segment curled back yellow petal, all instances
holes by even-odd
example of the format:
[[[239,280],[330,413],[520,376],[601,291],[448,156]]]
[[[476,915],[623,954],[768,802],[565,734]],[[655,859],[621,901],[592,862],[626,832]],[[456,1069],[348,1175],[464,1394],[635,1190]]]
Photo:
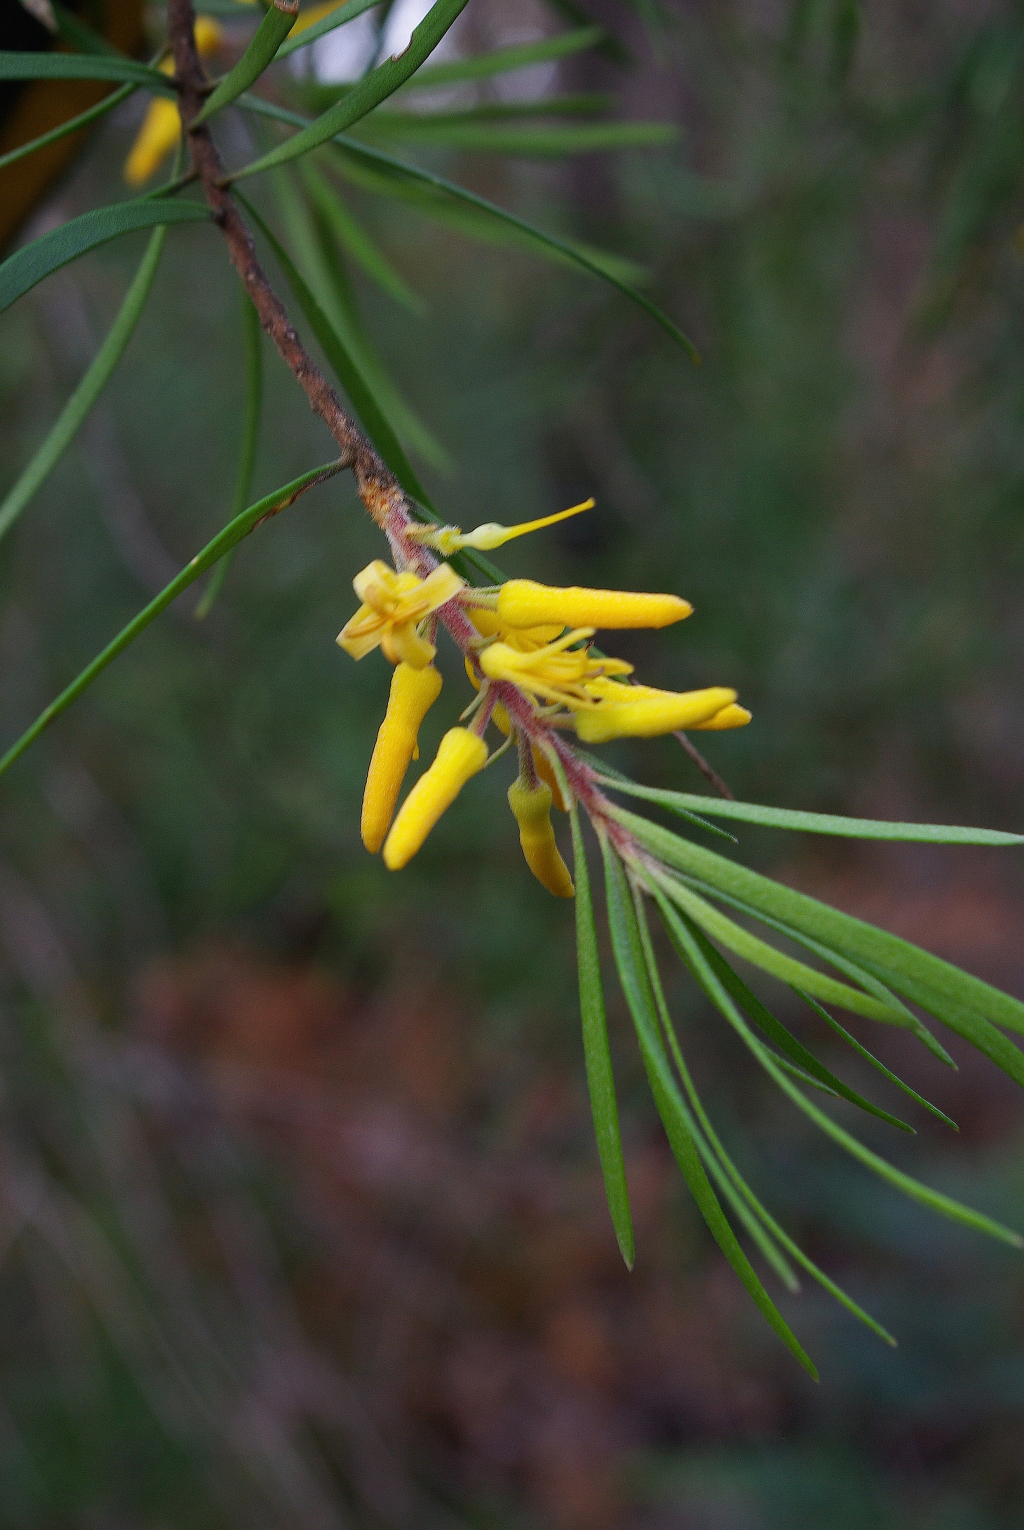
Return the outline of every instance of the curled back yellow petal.
[[[380,849],[394,813],[400,789],[411,761],[418,756],[417,736],[423,718],[440,693],[443,684],[439,672],[431,666],[419,669],[400,662],[394,670],[386,714],[378,733],[367,776],[362,805],[361,834],[364,845],[373,854]]]
[[[593,628],[577,628],[538,649],[520,647],[498,640],[480,651],[477,661],[488,679],[510,681],[533,698],[574,708],[595,705],[588,692],[587,683],[609,675],[630,673],[633,667],[625,661],[607,658],[594,658],[587,647],[571,646],[593,636]]]
[[[353,587],[363,603],[338,636],[337,643],[357,661],[379,645],[391,663],[405,662],[415,668],[425,668],[435,656],[436,648],[417,631],[418,624],[453,597],[463,586],[463,582],[447,564],[440,564],[424,580],[411,571],[396,572],[380,560],[375,560],[354,578]]]
[[[383,857],[386,866],[393,871],[404,867],[422,845],[430,831],[444,812],[454,802],[464,784],[483,767],[487,759],[487,748],[481,737],[465,728],[456,727],[449,730],[442,739],[434,762],[417,782],[403,804],[384,844]]]
[[[692,728],[707,731],[717,731],[746,726],[751,720],[752,715],[747,709],[737,704],[729,704],[705,722],[688,725]]]
[[[599,743],[622,737],[652,737],[683,729],[699,727],[736,701],[736,692],[721,686],[687,693],[659,692],[645,687],[643,695],[618,703],[613,701],[573,714],[577,735],[585,743]],[[624,697],[629,698],[630,690],[624,690]]]
[[[519,827],[521,847],[528,866],[538,881],[556,897],[574,897],[574,886],[569,872],[558,850],[550,817],[553,793],[546,784],[539,782],[532,786],[520,776],[508,790],[508,800]]]
[[[549,587],[529,580],[515,579],[506,582],[498,591],[497,610],[501,624],[511,627],[529,627],[551,622],[571,627],[590,626],[596,629],[629,628],[660,628],[689,616],[693,610],[689,603],[674,595],[591,589],[580,587]]]

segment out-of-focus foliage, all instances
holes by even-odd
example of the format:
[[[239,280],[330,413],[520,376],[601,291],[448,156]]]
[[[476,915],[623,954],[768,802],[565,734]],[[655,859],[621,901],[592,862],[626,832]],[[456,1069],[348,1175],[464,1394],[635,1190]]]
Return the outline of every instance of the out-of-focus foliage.
[[[676,1191],[616,1014],[611,1017],[635,1214],[649,1252],[633,1278],[616,1266],[581,1093],[570,916],[531,885],[489,778],[399,879],[363,854],[357,800],[387,681],[383,665],[347,666],[332,641],[351,604],[350,571],[380,550],[350,486],[321,487],[240,551],[215,609],[198,625],[185,604],[148,633],[4,782],[0,932],[5,954],[5,1311],[0,1439],[7,1515],[14,1524],[458,1523],[579,1526],[898,1526],[1010,1530],[1024,1511],[1018,1436],[1023,1377],[1017,1264],[901,1203],[810,1142],[785,1106],[765,1099],[695,997],[677,993],[705,1089],[745,1171],[772,1193],[783,1221],[902,1338],[895,1357],[805,1293],[826,1380],[813,1394],[747,1321]],[[1023,769],[1021,579],[1023,33],[1017,8],[797,3],[778,13],[740,4],[650,8],[648,36],[628,6],[601,6],[633,62],[583,55],[558,64],[559,90],[614,93],[625,117],[672,118],[687,130],[676,149],[560,167],[429,150],[428,164],[527,216],[650,268],[649,294],[699,342],[699,371],[622,299],[521,251],[489,249],[357,190],[357,205],[383,258],[427,311],[400,312],[355,267],[351,291],[390,371],[457,473],[416,461],[445,517],[465,525],[542,513],[595,493],[599,510],[546,535],[551,577],[680,590],[697,608],[678,636],[629,649],[655,684],[737,683],[756,722],[707,749],[739,796],[791,806],[1018,825]],[[211,231],[169,240],[150,307],[102,404],[0,552],[0,721],[9,740],[228,516],[245,390],[237,292]],[[792,878],[1019,991],[1020,889],[978,851],[940,895],[955,853],[843,851],[790,863]],[[60,274],[0,320],[5,491],[83,372],[143,253],[140,234]],[[1013,1222],[1021,1193],[1019,1118],[1010,1090],[960,1053],[958,1080],[927,1061],[911,1074],[964,1128],[955,1145],[928,1124],[898,1162]],[[326,438],[270,356],[255,494],[325,457]],[[61,218],[122,195],[119,169],[140,117],[122,106],[59,197]],[[697,790],[700,780],[669,740],[647,749],[658,784]],[[473,51],[507,7],[469,6]],[[764,864],[778,839],[743,831]],[[213,955],[227,940],[264,956]],[[414,1003],[401,974],[430,979]]]

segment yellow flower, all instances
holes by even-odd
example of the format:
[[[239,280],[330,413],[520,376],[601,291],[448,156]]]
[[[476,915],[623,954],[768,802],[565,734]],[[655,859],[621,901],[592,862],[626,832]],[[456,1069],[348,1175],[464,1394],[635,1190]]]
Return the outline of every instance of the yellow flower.
[[[660,628],[689,616],[693,609],[687,602],[671,594],[649,594],[575,587],[562,588],[550,587],[525,579],[513,579],[500,586],[497,599],[497,614],[502,625],[515,628],[532,627],[543,623],[556,622],[561,626],[604,628]]]
[[[404,802],[384,844],[383,859],[389,870],[398,870],[405,866],[422,845],[433,826],[457,797],[463,785],[485,765],[488,752],[483,738],[467,729],[455,726],[444,735],[433,763],[415,785]]]
[[[177,144],[182,129],[177,102],[160,96],[151,102],[124,166],[124,177],[129,186],[140,186],[150,179]],[[206,57],[219,47],[223,38],[222,28],[210,18],[198,17],[195,24],[195,38],[199,56]],[[173,59],[168,57],[160,65],[160,71],[170,76],[174,71]]]
[[[574,644],[593,636],[593,629],[585,627],[573,630],[539,648],[523,650],[499,639],[481,650],[476,661],[488,679],[508,681],[516,685],[533,699],[548,703],[559,703],[573,709],[597,705],[587,690],[587,682],[604,676],[631,673],[633,667],[620,659],[592,658],[588,648],[571,648]]]
[[[750,714],[736,704],[736,692],[720,686],[686,693],[677,693],[646,687],[614,687],[614,692],[621,692],[623,698],[620,702],[610,686],[605,686],[601,700],[594,707],[576,712],[574,718],[577,735],[585,743],[599,743],[622,737],[652,737],[679,730],[712,726],[725,727],[740,726],[750,720]]]
[[[425,668],[435,656],[436,648],[416,630],[419,623],[453,597],[463,586],[463,582],[447,564],[441,564],[424,579],[409,571],[397,573],[380,560],[374,560],[352,580],[355,592],[363,603],[338,636],[337,643],[356,660],[360,659],[379,645],[392,664],[403,662],[417,669]]]
[[[364,845],[373,854],[380,849],[392,818],[401,786],[411,761],[418,757],[418,730],[427,712],[439,695],[442,687],[442,678],[433,666],[417,669],[400,662],[393,673],[387,711],[378,733],[367,776],[362,806],[361,835]]]
[[[519,826],[521,847],[528,866],[540,883],[555,896],[567,898],[574,896],[574,886],[569,872],[557,848],[550,817],[552,793],[548,786],[540,782],[531,785],[520,776],[509,789],[507,798]]]

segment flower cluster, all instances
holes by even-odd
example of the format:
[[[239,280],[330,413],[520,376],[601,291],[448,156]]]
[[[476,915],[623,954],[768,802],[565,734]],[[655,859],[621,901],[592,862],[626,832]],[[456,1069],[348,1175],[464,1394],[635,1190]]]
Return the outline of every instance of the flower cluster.
[[[394,871],[406,865],[469,779],[514,742],[519,755],[519,775],[508,793],[525,858],[536,878],[556,896],[573,897],[573,882],[557,849],[550,817],[551,806],[567,809],[573,757],[559,730],[573,729],[581,742],[593,744],[624,737],[650,737],[681,730],[735,728],[751,720],[731,689],[716,687],[679,693],[632,683],[630,663],[600,654],[591,642],[599,629],[661,628],[691,615],[691,606],[677,596],[575,587],[557,588],[520,578],[486,590],[468,585],[446,562],[436,563],[426,548],[451,556],[463,547],[488,548],[592,506],[592,501],[556,515],[508,529],[492,522],[465,535],[455,528],[415,528],[406,540],[412,565],[396,571],[378,559],[352,581],[362,604],[337,637],[338,644],[357,660],[379,647],[395,667],[387,710],[370,760],[360,827],[364,844]],[[419,727],[443,687],[434,663],[438,622],[445,624],[463,652],[468,676],[477,693],[457,725],[446,732],[434,760],[394,815],[408,767],[417,756]],[[506,742],[490,755],[484,737],[490,722],[505,736]]]

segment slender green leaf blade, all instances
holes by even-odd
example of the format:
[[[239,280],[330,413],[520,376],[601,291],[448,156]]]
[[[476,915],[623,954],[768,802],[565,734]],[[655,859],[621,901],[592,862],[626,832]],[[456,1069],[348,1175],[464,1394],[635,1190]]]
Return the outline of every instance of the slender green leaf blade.
[[[755,912],[763,911],[878,973],[882,980],[913,999],[906,985],[919,984],[936,999],[952,1000],[986,1020],[1024,1032],[1024,1004],[970,974],[896,936],[787,887],[625,811],[617,810],[616,817],[667,864],[745,902]],[[1024,1085],[1024,1054],[1003,1038],[1001,1047],[991,1035],[989,1055],[1018,1082]]]
[[[570,814],[574,856],[576,930],[580,1004],[586,1073],[596,1139],[608,1205],[620,1251],[628,1270],[634,1267],[635,1249],[607,1027],[595,922],[587,863],[577,809],[573,807]]]
[[[374,139],[386,138],[436,145],[457,151],[497,153],[527,158],[558,158],[578,154],[661,147],[675,141],[680,136],[674,124],[629,122],[592,124],[578,127],[518,127],[469,123],[442,123],[432,121],[429,115],[409,114],[398,122],[394,114],[390,118],[370,117],[363,131]]]
[[[393,430],[352,358],[293,261],[251,203],[236,193],[270,245],[320,345],[343,386],[374,444],[407,493],[424,503],[429,501]]]
[[[165,225],[153,230],[145,253],[116,318],[98,352],[40,447],[0,505],[0,537],[4,536],[45,480],[72,440],[110,377],[129,341],[148,298],[159,262],[166,231]]]
[[[810,995],[795,988],[797,995],[860,1055],[890,1081],[917,1103],[948,1125],[955,1131],[959,1131],[957,1124],[944,1112],[921,1095],[884,1064]]]
[[[914,1129],[899,1118],[877,1106],[846,1085],[793,1036],[788,1030],[747,987],[744,1007],[750,1018],[798,1068],[835,1094],[868,1113],[912,1135]],[[679,888],[666,879],[661,884],[662,891],[688,913],[693,921],[705,928],[707,933],[721,937],[717,930],[704,925],[690,899],[701,905],[701,911],[709,910],[709,906],[682,889],[685,896],[675,898]]]
[[[730,1158],[719,1139],[696,1090],[682,1054],[673,1024],[666,1010],[663,1017],[667,1039],[693,1110],[710,1144],[738,1192],[746,1201],[778,1245],[854,1316],[890,1345],[896,1346],[896,1339],[816,1265],[775,1220],[755,1195]],[[670,919],[676,917],[660,889],[654,885],[652,892],[667,929],[666,908]],[[684,952],[680,951],[684,963],[693,971]]]
[[[0,80],[91,79],[141,85],[160,95],[172,96],[176,94],[168,76],[150,66],[118,54],[0,51]]]
[[[243,512],[249,499],[259,443],[259,432],[263,390],[262,347],[262,330],[258,314],[244,287],[241,292],[241,308],[245,356],[246,394],[234,497],[232,507],[232,519]],[[222,588],[233,557],[233,551],[229,551],[215,566],[205,591],[195,610],[195,619],[202,620],[208,615]]]
[[[616,272],[616,258],[603,255],[577,243],[546,232],[454,182],[393,157],[358,140],[341,135],[334,140],[340,148],[401,180],[431,187],[517,232],[549,256],[553,253],[562,259],[608,282],[651,316],[694,361],[699,361],[699,353],[684,332],[655,304]],[[249,95],[241,102],[248,110],[280,120],[302,123],[305,118]]]
[[[600,26],[585,26],[535,42],[500,48],[474,57],[426,66],[419,71],[411,83],[410,88],[425,88],[498,75],[556,60],[590,48],[601,42],[606,34]]]
[[[707,934],[718,940],[740,957],[792,986],[799,986],[850,1011],[874,1019],[890,1019],[888,1008],[877,1000],[819,972],[777,950],[742,928],[691,890],[672,878],[664,877],[664,889]]]
[[[0,312],[6,308],[54,271],[100,245],[129,232],[160,225],[210,220],[210,210],[204,205],[191,201],[173,202],[168,200],[141,198],[133,201],[111,205],[82,214],[19,249],[0,265]]]
[[[286,57],[298,49],[312,44],[328,33],[380,4],[382,0],[347,0],[347,3],[338,5],[336,9],[308,27],[303,27],[282,43],[277,55],[279,59]]]
[[[193,129],[231,103],[254,83],[274,59],[279,47],[298,19],[298,11],[285,11],[272,4],[264,15],[259,27],[242,55],[226,76],[220,81],[190,125]]]
[[[41,714],[0,759],[0,774],[4,773],[60,714],[87,689],[109,664],[133,642],[168,605],[260,523],[285,508],[306,489],[340,471],[341,463],[333,462],[310,471],[265,497],[228,523],[150,603],[124,628]]]
[[[390,95],[416,71],[437,45],[465,7],[467,0],[435,0],[434,4],[413,32],[409,45],[400,56],[388,59],[360,81],[344,98],[297,134],[256,161],[235,173],[234,179],[245,177],[285,163],[308,152],[341,133],[365,116]]]
[[[624,869],[616,852],[602,835],[601,844],[605,862],[608,913],[613,949],[624,993],[632,1015],[655,1101],[675,1157],[697,1205],[725,1256],[767,1321],[810,1375],[817,1379],[817,1371],[753,1270],[721,1208],[702,1165],[686,1120],[688,1112],[672,1075],[660,1036],[658,1017],[643,958],[642,946]]]
[[[881,821],[782,809],[695,794],[676,792],[616,780],[607,782],[613,789],[675,809],[772,827],[830,835],[867,839],[995,846],[1024,845],[1024,836],[1006,832],[981,828]]]
[[[766,1260],[790,1292],[799,1291],[799,1282],[785,1258],[727,1170],[725,1158],[715,1148],[716,1138],[703,1130],[704,1112],[699,1123],[692,1115],[687,1117],[687,1126],[709,1175],[713,1178]],[[642,897],[638,889],[634,888],[634,906],[645,966],[661,1025],[661,1030],[676,1064],[678,1073],[692,1105],[696,1096],[675,1032],[665,996]]]
[[[425,312],[425,304],[408,286],[377,248],[367,232],[338,195],[307,159],[301,163],[301,173],[307,189],[320,216],[352,257],[371,279],[411,312],[419,316]]]
[[[805,1097],[788,1076],[777,1067],[771,1056],[749,1029],[738,1009],[749,991],[697,926],[666,903],[662,909],[671,937],[712,1001],[742,1036],[751,1050],[778,1085],[816,1125],[849,1153],[898,1190],[930,1209],[1016,1247],[1024,1247],[1024,1237],[981,1213],[923,1184],[892,1165],[861,1143]]]
[[[82,130],[130,97],[138,87],[129,82],[113,92],[98,103],[36,138],[15,148],[0,156],[0,171],[17,161],[42,149],[64,137]]]

